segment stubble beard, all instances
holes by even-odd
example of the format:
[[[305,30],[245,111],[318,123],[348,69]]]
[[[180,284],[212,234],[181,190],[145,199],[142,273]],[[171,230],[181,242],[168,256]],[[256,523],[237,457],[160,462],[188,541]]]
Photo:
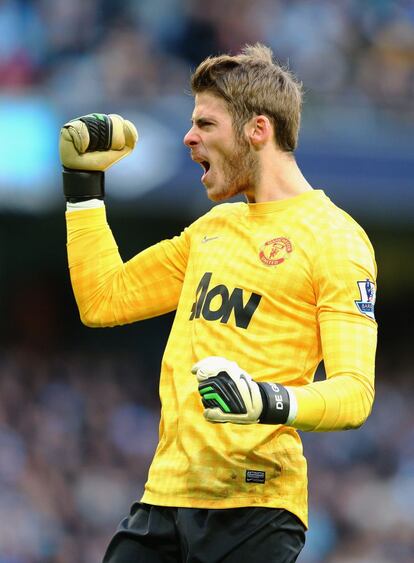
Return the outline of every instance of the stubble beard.
[[[235,149],[231,155],[224,159],[222,165],[223,181],[223,185],[220,190],[209,194],[210,199],[217,201],[224,200],[241,194],[254,193],[256,186],[258,186],[260,178],[260,173],[259,160],[257,154],[255,154],[247,140],[242,137],[236,139]]]

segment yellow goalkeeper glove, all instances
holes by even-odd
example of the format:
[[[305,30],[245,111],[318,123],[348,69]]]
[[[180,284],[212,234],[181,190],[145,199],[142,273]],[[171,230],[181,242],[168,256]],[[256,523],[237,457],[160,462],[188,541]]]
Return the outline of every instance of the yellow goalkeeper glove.
[[[62,127],[60,134],[59,150],[61,162],[63,166],[63,185],[64,193],[68,201],[73,202],[104,197],[104,171],[130,153],[134,149],[139,135],[134,125],[129,121],[116,114],[106,114],[94,113],[71,120]]]

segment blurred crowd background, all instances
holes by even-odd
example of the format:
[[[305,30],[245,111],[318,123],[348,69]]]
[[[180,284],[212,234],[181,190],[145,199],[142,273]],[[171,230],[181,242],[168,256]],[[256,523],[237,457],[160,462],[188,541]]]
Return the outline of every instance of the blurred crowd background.
[[[59,128],[67,119],[95,111],[122,114],[135,122],[142,138],[133,156],[107,174],[109,219],[124,259],[152,243],[175,234],[210,206],[199,180],[200,172],[180,143],[189,123],[192,107],[188,83],[190,71],[208,54],[238,51],[243,44],[261,41],[272,47],[279,61],[289,65],[304,83],[306,95],[298,161],[308,179],[349,212],[365,227],[376,249],[379,271],[377,315],[380,327],[377,397],[372,416],[360,430],[331,434],[302,434],[310,475],[310,531],[300,563],[412,563],[414,559],[414,389],[412,382],[414,277],[412,250],[414,227],[414,2],[410,0],[207,0],[0,0],[0,563],[98,563],[115,526],[141,492],[157,440],[159,415],[158,370],[172,315],[114,329],[88,329],[80,325],[68,278],[57,141]]]

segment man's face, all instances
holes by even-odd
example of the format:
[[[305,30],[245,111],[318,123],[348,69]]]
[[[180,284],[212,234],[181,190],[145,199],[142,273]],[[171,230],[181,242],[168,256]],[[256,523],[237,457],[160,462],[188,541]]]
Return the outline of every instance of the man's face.
[[[202,165],[204,171],[201,180],[207,191],[208,197],[214,201],[221,201],[241,193],[250,193],[254,191],[259,178],[259,165],[257,157],[245,136],[241,137],[235,133],[231,116],[223,99],[208,92],[204,92],[196,95],[195,100],[195,106],[192,118],[192,126],[184,138],[184,144],[191,150],[191,158]]]

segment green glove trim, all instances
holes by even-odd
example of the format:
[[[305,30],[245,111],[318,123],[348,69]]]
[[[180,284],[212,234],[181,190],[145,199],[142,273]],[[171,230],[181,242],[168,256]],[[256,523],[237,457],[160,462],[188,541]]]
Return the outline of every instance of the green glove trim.
[[[216,391],[214,391],[213,386],[212,388],[211,386],[200,389],[200,393],[204,401],[214,401],[220,406],[223,411],[224,412],[229,413],[232,411],[229,407]]]

